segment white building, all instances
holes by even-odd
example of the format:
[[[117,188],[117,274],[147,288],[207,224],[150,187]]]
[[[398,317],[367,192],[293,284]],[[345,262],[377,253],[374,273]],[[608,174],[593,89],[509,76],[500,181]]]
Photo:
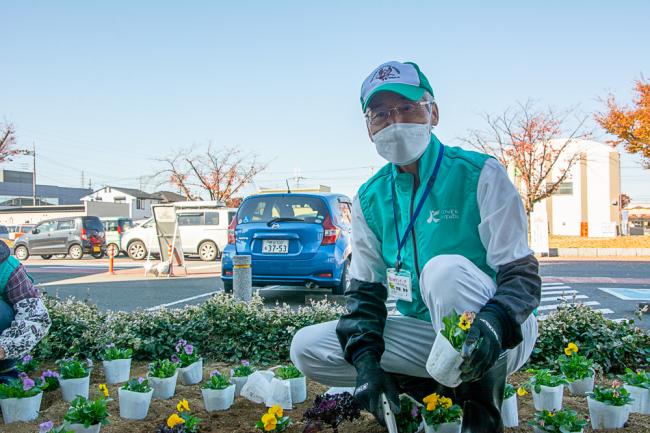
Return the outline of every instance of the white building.
[[[152,216],[151,205],[162,201],[160,196],[151,194],[136,189],[108,186],[107,186],[81,198],[81,201],[95,201],[119,203],[125,203],[129,205],[129,214],[123,216],[128,216],[134,220],[138,220],[148,218]]]
[[[545,212],[548,220],[549,233],[553,235],[578,236],[587,234],[591,237],[599,237],[616,236],[620,221],[620,156],[616,149],[606,144],[588,140],[576,140],[565,149],[566,160],[577,152],[581,155],[571,168],[565,181],[561,183],[558,190],[550,197],[538,203],[535,207],[531,220],[540,217],[539,212]],[[560,159],[558,166],[551,175],[556,180],[562,171],[566,166]],[[558,144],[566,141],[558,140]]]

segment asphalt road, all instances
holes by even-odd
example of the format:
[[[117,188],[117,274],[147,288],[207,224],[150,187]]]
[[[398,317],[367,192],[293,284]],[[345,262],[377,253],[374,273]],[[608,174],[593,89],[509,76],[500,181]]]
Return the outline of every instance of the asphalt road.
[[[178,279],[153,278],[142,281],[112,281],[109,276],[104,281],[95,283],[71,284],[69,279],[107,272],[107,261],[90,259],[77,262],[68,260],[30,261],[25,263],[29,271],[44,292],[66,298],[88,299],[103,309],[131,311],[138,308],[147,309],[164,306],[172,308],[202,302],[210,296],[222,290],[222,284],[217,272],[204,278]],[[608,317],[614,319],[635,319],[640,326],[650,330],[650,313],[639,321],[634,314],[639,302],[650,301],[650,261],[641,262],[613,261],[582,261],[541,262],[541,272],[544,284],[540,312],[541,317],[555,310],[562,300],[582,302],[602,312]],[[293,306],[303,305],[310,299],[322,299],[325,295],[343,303],[342,297],[332,297],[329,290],[319,289],[309,290],[303,287],[270,286],[259,290],[267,305],[285,302]],[[142,262],[133,262],[127,259],[118,259],[116,269],[142,268]],[[188,266],[206,266],[202,261],[189,259]],[[631,293],[639,299],[627,299]],[[68,279],[64,285],[56,283]]]

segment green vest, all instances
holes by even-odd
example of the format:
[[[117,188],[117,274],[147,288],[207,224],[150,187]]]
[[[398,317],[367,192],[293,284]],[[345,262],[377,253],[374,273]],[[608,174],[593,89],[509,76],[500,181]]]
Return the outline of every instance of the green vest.
[[[6,293],[6,286],[8,281],[12,274],[15,270],[21,263],[13,256],[9,256],[6,260],[0,263],[0,296],[2,300],[7,301],[5,293]]]
[[[413,234],[409,235],[401,254],[403,269],[411,272],[412,286],[412,302],[397,300],[397,309],[404,315],[430,321],[429,312],[422,300],[419,288],[419,274],[430,259],[438,255],[453,254],[464,256],[491,277],[495,278],[495,272],[487,265],[485,248],[480,240],[478,226],[481,220],[476,196],[478,180],[484,163],[489,157],[484,154],[468,151],[458,147],[445,147],[437,179],[414,225],[414,229],[417,248],[417,270],[413,244]],[[398,241],[396,236],[391,183],[391,172],[395,182],[395,210],[397,215],[399,236],[403,236],[433,170],[442,143],[433,134],[431,141],[419,162],[420,185],[414,195],[414,180],[412,174],[399,172],[395,164],[387,164],[359,189],[359,203],[368,226],[381,243],[381,254],[387,268],[395,267]]]

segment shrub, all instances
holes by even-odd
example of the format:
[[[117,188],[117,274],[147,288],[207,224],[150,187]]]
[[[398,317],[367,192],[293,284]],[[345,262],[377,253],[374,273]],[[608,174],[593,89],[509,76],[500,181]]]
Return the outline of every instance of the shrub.
[[[531,366],[537,368],[547,368],[554,365],[558,356],[570,342],[577,344],[582,354],[596,363],[606,373],[622,373],[627,368],[641,368],[647,365],[650,360],[650,333],[634,326],[633,321],[623,321],[618,323],[606,318],[599,312],[593,311],[590,307],[578,304],[574,306],[566,304],[559,307],[557,311],[540,323],[539,336],[530,359]]]
[[[96,307],[80,301],[70,300],[61,301],[50,297],[44,297],[53,322],[49,333],[35,349],[35,356],[47,359],[61,358],[75,354],[97,357],[109,343],[133,349],[133,358],[141,360],[168,359],[174,352],[174,347],[179,339],[201,342],[204,357],[217,361],[233,362],[243,358],[267,364],[286,361],[289,357],[290,342],[297,330],[309,325],[337,319],[345,309],[325,301],[315,302],[308,306],[293,309],[287,305],[279,305],[273,308],[265,308],[262,300],[257,294],[249,304],[237,302],[232,296],[221,294],[213,297],[202,304],[172,310],[162,309],[154,311],[114,312],[100,312]]]

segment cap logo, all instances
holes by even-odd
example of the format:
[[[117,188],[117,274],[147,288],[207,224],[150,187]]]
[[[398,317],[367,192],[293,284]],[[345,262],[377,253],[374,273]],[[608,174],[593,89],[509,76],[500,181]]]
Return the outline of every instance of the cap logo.
[[[387,81],[387,80],[400,78],[400,71],[396,68],[390,65],[384,65],[376,71],[374,75],[372,81],[376,80]]]

